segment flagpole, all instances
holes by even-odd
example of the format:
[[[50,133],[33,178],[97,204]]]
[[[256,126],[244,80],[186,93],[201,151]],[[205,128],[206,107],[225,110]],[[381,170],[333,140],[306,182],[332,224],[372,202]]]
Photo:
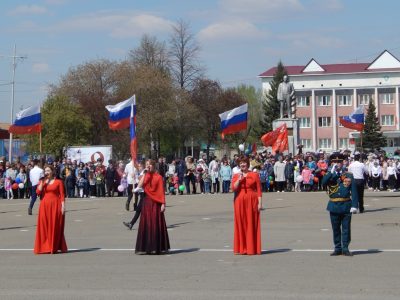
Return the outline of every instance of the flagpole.
[[[42,153],[42,133],[40,130],[39,137],[39,151],[41,155]]]

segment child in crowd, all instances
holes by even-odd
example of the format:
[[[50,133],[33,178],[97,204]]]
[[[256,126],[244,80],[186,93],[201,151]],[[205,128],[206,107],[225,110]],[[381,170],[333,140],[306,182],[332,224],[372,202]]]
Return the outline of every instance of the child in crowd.
[[[261,167],[261,169],[259,173],[260,179],[261,184],[262,192],[267,192],[267,172],[266,168],[264,164],[262,164]]]
[[[80,198],[87,197],[85,189],[85,187],[87,183],[86,179],[83,177],[81,173],[78,173],[77,182],[77,186],[79,193]]]
[[[205,193],[211,193],[211,184],[212,180],[210,175],[207,169],[205,170],[204,171],[204,172],[202,176],[203,177]]]
[[[299,168],[300,167],[296,166],[294,168],[294,172],[295,188],[295,192],[300,192],[301,190],[301,182],[298,181],[300,174]]]
[[[121,184],[124,188],[123,195],[125,197],[127,196],[127,192],[128,184],[126,174],[125,174],[121,177],[120,186]]]
[[[170,174],[169,174],[167,179],[168,189],[169,195],[176,195],[176,192],[174,180],[174,175]]]
[[[4,184],[5,188],[6,194],[7,199],[9,200],[13,199],[12,182],[11,177],[6,177],[5,180]]]

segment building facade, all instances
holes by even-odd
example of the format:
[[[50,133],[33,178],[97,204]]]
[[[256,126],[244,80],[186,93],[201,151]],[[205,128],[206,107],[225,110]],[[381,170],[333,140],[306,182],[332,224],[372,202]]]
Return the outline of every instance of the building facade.
[[[322,150],[330,152],[341,149],[355,149],[355,139],[359,138],[359,132],[343,127],[339,124],[339,117],[348,115],[358,107],[363,105],[366,112],[370,101],[374,101],[378,117],[384,134],[387,138],[387,150],[391,151],[400,147],[400,125],[399,121],[400,115],[399,102],[400,80],[400,61],[388,51],[384,50],[373,62],[365,63],[333,64],[321,65],[313,58],[304,66],[284,66],[295,89],[297,101],[296,116],[299,120],[299,126],[300,142],[306,151],[313,151]],[[259,75],[262,81],[263,92],[267,92],[270,88],[270,83],[276,71],[276,66]]]

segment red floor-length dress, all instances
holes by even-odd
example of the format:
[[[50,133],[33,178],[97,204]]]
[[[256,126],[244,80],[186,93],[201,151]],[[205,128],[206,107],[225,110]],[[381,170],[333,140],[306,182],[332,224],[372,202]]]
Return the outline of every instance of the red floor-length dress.
[[[65,201],[64,185],[61,180],[55,179],[52,184],[48,184],[43,187],[43,197],[40,202],[38,218],[34,251],[35,254],[50,253],[54,254],[59,251],[63,252],[67,252],[67,246],[64,235],[65,214],[64,216],[61,211],[62,201]]]
[[[234,209],[234,254],[249,254],[247,255],[261,254],[261,238],[260,213],[258,210],[258,198],[262,196],[261,187],[258,173],[248,172],[246,177],[242,179],[238,187],[234,190],[234,184],[239,178],[239,174],[234,174],[232,181],[232,188],[235,192]]]
[[[165,254],[170,248],[168,233],[164,214],[161,210],[161,205],[165,203],[165,193],[163,179],[158,173],[146,173],[144,180],[143,186],[145,193],[145,197],[143,200],[136,244],[135,249],[135,253],[144,254]]]

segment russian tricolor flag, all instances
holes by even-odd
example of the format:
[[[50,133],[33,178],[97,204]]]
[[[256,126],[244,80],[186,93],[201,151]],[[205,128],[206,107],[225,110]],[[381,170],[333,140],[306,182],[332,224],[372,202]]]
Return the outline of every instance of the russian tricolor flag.
[[[107,105],[106,108],[109,112],[109,117],[108,121],[109,127],[110,129],[115,130],[124,129],[130,127],[131,120],[131,114],[132,106],[135,110],[134,100],[135,96],[133,96],[128,99],[114,105]],[[133,111],[134,116],[137,115]]]
[[[348,116],[346,116],[339,118],[339,120],[340,124],[347,128],[348,128],[356,130],[361,131],[364,129],[364,111],[363,107],[359,107]]]
[[[248,106],[247,102],[246,104],[220,114],[219,115],[221,122],[222,137],[224,137],[224,135],[229,134],[235,133],[247,129]]]
[[[41,125],[41,119],[40,106],[32,106],[17,113],[16,118],[14,122],[9,129],[9,133],[16,134],[25,134],[40,133],[42,128]]]

